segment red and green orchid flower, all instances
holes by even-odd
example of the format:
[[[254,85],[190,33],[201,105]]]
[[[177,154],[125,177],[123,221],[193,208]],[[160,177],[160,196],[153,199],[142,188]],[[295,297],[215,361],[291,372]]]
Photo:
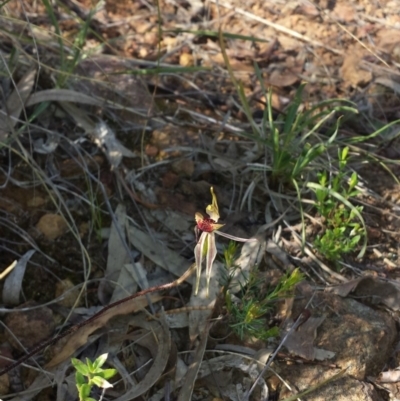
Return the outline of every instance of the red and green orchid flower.
[[[208,297],[209,286],[211,275],[211,270],[217,254],[217,249],[215,239],[215,233],[235,241],[246,242],[249,240],[247,239],[240,238],[218,231],[224,224],[217,223],[220,217],[216,196],[212,187],[210,188],[212,199],[212,203],[206,207],[206,212],[209,217],[205,217],[200,213],[195,213],[196,226],[195,231],[201,233],[195,248],[195,260],[197,272],[195,294],[198,294],[202,267],[204,257],[206,262],[207,295]]]

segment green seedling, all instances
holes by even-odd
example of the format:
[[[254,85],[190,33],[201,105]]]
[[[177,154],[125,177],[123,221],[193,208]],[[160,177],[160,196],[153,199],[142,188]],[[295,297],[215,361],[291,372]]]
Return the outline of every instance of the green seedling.
[[[359,220],[362,210],[362,206],[354,206],[348,207],[350,198],[355,197],[359,192],[356,188],[358,181],[358,175],[354,171],[349,178],[346,170],[349,148],[346,146],[343,150],[339,150],[338,155],[339,164],[338,168],[338,172],[330,181],[328,178],[328,173],[324,171],[318,174],[319,187],[314,188],[316,199],[315,207],[325,223],[325,230],[324,234],[317,236],[314,242],[315,248],[327,259],[331,261],[337,261],[342,259],[342,256],[355,250],[366,233],[365,229]]]
[[[113,377],[117,373],[117,369],[103,369],[102,367],[107,360],[108,354],[106,353],[97,358],[94,362],[87,358],[85,363],[75,358],[71,359],[72,364],[76,370],[75,379],[80,401],[97,401],[89,396],[94,385],[103,389],[103,395],[107,388],[113,387],[107,380]]]

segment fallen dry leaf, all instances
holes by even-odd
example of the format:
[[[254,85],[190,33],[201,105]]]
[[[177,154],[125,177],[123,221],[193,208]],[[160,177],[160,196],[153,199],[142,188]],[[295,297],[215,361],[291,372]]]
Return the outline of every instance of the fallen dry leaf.
[[[322,323],[326,319],[323,315],[322,317],[311,317],[309,318],[288,336],[284,344],[288,351],[293,354],[304,358],[308,360],[312,360],[316,359],[316,352],[313,343],[316,337],[317,333],[317,329]],[[282,331],[282,337],[290,330],[291,324],[288,324],[285,330]]]
[[[337,3],[332,13],[334,18],[338,18],[341,21],[346,22],[350,22],[354,21],[357,17],[357,13],[355,8],[352,5],[343,3]]]
[[[40,91],[31,95],[27,101],[26,106],[31,106],[35,105],[39,103],[48,102],[67,102],[76,104],[86,104],[88,105],[101,106],[105,104],[103,102],[92,97],[76,91],[65,89],[49,89],[47,90]]]
[[[30,95],[35,81],[36,71],[36,67],[28,71],[20,80],[17,85],[17,86],[7,99],[5,108],[0,110],[3,113],[0,113],[0,139],[6,138],[7,134],[10,132],[17,122],[16,119],[18,119],[24,107],[26,102]]]
[[[380,280],[373,277],[367,276],[368,277],[363,277],[344,283],[340,285],[328,288],[325,290],[346,298],[351,293],[356,297],[365,299],[374,304],[383,304],[395,311],[400,310],[400,288],[389,282]]]
[[[10,306],[14,306],[20,304],[20,297],[22,286],[22,282],[25,275],[26,267],[27,263],[36,251],[37,250],[30,250],[21,257],[13,268],[11,272],[6,279],[4,283],[2,294],[2,299],[4,304]]]
[[[180,278],[187,269],[188,264],[187,260],[174,251],[166,247],[155,241],[153,237],[135,227],[130,226],[128,229],[129,240],[134,247],[157,265]],[[194,278],[191,276],[184,280],[192,285]]]
[[[153,358],[152,366],[146,375],[143,380],[142,380],[121,396],[115,399],[115,401],[129,401],[137,398],[153,387],[155,383],[159,380],[165,369],[170,356],[171,346],[171,338],[169,328],[163,316],[160,319],[152,321],[147,321],[145,315],[133,317],[130,321],[131,326],[143,328],[149,334],[146,336],[142,336],[136,340],[141,345],[149,350]]]
[[[290,71],[286,70],[286,69],[281,71],[277,69],[275,69],[268,78],[268,84],[278,87],[287,87],[293,85],[298,82],[300,81],[300,79],[298,75]]]
[[[115,211],[115,220],[119,226],[117,228],[113,221],[111,228],[110,236],[108,240],[108,249],[107,266],[105,276],[113,281],[116,284],[108,284],[112,286],[113,290],[112,299],[107,301],[111,303],[123,298],[129,294],[134,294],[137,290],[137,286],[129,275],[124,266],[130,259],[124,246],[121,240],[120,235],[125,239],[126,209],[124,205],[119,204]],[[99,286],[99,291],[103,291],[105,286]],[[101,299],[104,299],[104,293],[101,294]]]
[[[361,53],[356,51],[354,48],[350,48],[346,53],[344,57],[344,61],[340,70],[341,76],[345,82],[346,86],[350,86],[354,87],[363,86],[367,85],[372,79],[372,72],[361,69],[360,65],[362,57]]]
[[[104,326],[112,317],[137,312],[147,306],[147,301],[145,297],[140,297],[121,304],[116,308],[111,308],[103,314],[71,335],[63,348],[46,366],[47,369],[55,366],[67,359],[71,357],[76,350],[87,342],[89,335],[93,333],[96,330]],[[158,302],[162,297],[158,294],[151,294],[150,298],[152,302]]]

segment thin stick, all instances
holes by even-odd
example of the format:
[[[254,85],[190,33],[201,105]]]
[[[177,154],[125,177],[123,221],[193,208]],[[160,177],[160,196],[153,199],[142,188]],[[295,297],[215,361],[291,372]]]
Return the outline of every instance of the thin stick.
[[[1,376],[20,365],[33,356],[40,352],[45,348],[56,343],[57,342],[68,335],[76,332],[76,331],[97,319],[107,311],[133,299],[158,291],[166,290],[178,286],[188,278],[194,271],[197,265],[194,262],[183,275],[177,279],[169,283],[152,287],[141,291],[117,301],[107,306],[86,320],[70,327],[56,336],[38,344],[31,349],[27,354],[0,370],[0,376]]]

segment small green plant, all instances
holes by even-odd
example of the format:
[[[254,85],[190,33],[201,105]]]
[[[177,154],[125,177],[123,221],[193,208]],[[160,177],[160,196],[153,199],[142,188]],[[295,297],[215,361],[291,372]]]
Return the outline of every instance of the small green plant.
[[[75,379],[80,401],[97,401],[89,396],[90,395],[93,385],[95,385],[103,389],[103,394],[106,389],[113,386],[107,381],[117,373],[117,369],[103,369],[102,367],[107,360],[108,354],[106,353],[97,358],[94,362],[87,358],[86,359],[86,364],[75,358],[71,359],[72,364],[76,370]]]
[[[314,239],[314,246],[325,258],[331,261],[337,261],[341,259],[343,255],[354,251],[365,234],[365,230],[362,226],[359,217],[362,211],[362,206],[354,206],[348,207],[350,198],[356,196],[359,192],[356,188],[358,181],[358,175],[354,171],[349,178],[346,168],[348,157],[349,147],[343,149],[338,151],[338,156],[339,162],[338,173],[334,176],[332,180],[328,180],[328,173],[324,171],[318,174],[319,186],[314,189],[316,197],[316,208],[323,219],[325,224],[325,232]]]
[[[241,288],[237,297],[233,297],[229,290],[229,278],[226,286],[225,297],[226,306],[230,319],[230,326],[235,333],[242,339],[247,336],[252,336],[259,339],[265,340],[269,338],[278,336],[279,332],[278,327],[274,327],[268,328],[265,316],[272,307],[274,302],[283,298],[292,296],[293,290],[296,284],[303,280],[303,276],[298,269],[284,275],[279,281],[277,285],[268,289],[266,293],[261,294],[260,288],[265,284],[259,277],[258,271],[255,267],[251,272],[247,281]],[[231,277],[235,267],[228,268],[231,272]],[[226,250],[225,254],[230,253]]]

